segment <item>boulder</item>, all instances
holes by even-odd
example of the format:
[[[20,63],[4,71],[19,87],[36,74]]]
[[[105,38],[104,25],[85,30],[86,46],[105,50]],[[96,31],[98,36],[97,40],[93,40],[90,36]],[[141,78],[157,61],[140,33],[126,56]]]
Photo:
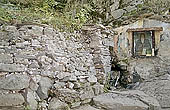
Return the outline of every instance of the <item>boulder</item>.
[[[156,98],[159,102],[162,108],[170,108],[170,85],[169,87],[170,80],[167,79],[170,79],[170,75],[166,76],[164,77],[166,78],[159,80],[155,80],[150,82],[146,82],[142,83],[138,89],[143,91],[147,94]]]
[[[141,78],[145,79],[150,80],[151,76],[152,78],[154,77],[162,75],[166,73],[167,73],[168,69],[167,65],[164,63],[166,62],[164,62],[158,58],[155,58],[157,57],[151,59],[145,58],[141,59],[133,60],[129,62],[128,71],[131,73],[129,74],[134,74],[132,73],[137,72],[141,77]]]
[[[104,92],[104,85],[102,85],[98,83],[99,84],[96,84],[92,87],[95,95],[98,95]]]
[[[51,89],[49,88],[53,86],[52,85],[53,81],[47,77],[41,77],[41,79],[39,83],[39,88],[38,86],[37,93],[38,95],[42,100],[48,98],[48,91]]]
[[[102,109],[98,109],[93,107],[89,105],[86,105],[82,106],[78,108],[72,109],[75,110],[100,110]]]
[[[11,90],[20,90],[26,88],[30,87],[29,86],[30,77],[28,75],[24,74],[12,74],[6,77],[1,77],[0,80],[0,89]]]
[[[12,107],[17,106],[18,106],[22,105],[25,101],[23,96],[21,94],[17,93],[13,94],[0,94],[0,107],[7,106],[14,106]]]
[[[31,90],[29,88],[27,96],[27,101],[29,105],[29,108],[32,110],[36,110],[37,108],[38,103],[35,99],[35,94],[34,96],[35,93]]]
[[[48,109],[51,110],[69,110],[69,106],[65,103],[60,101],[59,99],[55,98],[54,98],[50,101]]]
[[[65,100],[66,103],[70,103],[70,104],[80,100],[79,96],[79,92],[77,92],[77,91],[66,88],[64,89],[63,87],[62,89],[58,89],[55,93],[56,96],[59,97],[60,100],[64,102]]]
[[[94,104],[98,107],[100,107],[106,110],[147,110],[152,107],[155,110],[160,110],[160,106],[157,100],[156,99],[145,94],[144,92],[136,90],[130,90],[128,91],[124,91],[120,92],[114,91],[112,93],[108,93],[102,94],[93,98],[93,100]]]
[[[12,59],[11,55],[7,54],[0,54],[0,63],[13,63],[13,59]]]
[[[3,72],[23,72],[25,70],[25,66],[16,64],[2,64],[1,62],[0,67],[0,71]]]
[[[170,54],[170,44],[169,46],[170,42],[170,39],[167,39],[161,42],[160,43],[159,48],[158,57],[162,59],[166,64],[169,64],[170,62],[170,56],[169,58]]]
[[[117,9],[119,10],[116,10],[112,12],[111,11],[111,15],[112,15],[114,19],[117,19],[123,16],[123,15],[126,11],[122,9]]]
[[[85,100],[93,98],[94,96],[95,95],[93,90],[92,87],[88,86],[90,87],[86,87],[83,94],[80,95],[80,99],[83,100]]]

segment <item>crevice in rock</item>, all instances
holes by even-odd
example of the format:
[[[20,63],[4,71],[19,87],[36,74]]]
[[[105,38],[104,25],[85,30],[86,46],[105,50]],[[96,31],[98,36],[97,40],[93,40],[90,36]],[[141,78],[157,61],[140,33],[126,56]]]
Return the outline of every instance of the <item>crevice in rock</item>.
[[[115,52],[113,51],[113,47],[109,47],[111,58],[111,70],[107,75],[106,84],[107,86],[105,87],[109,90],[120,89],[133,89],[137,87],[137,85],[138,87],[141,81],[141,77],[140,76],[135,69],[134,67],[133,74],[130,74],[130,73],[127,69],[129,65],[128,63],[128,59],[126,59],[120,60],[117,56]]]

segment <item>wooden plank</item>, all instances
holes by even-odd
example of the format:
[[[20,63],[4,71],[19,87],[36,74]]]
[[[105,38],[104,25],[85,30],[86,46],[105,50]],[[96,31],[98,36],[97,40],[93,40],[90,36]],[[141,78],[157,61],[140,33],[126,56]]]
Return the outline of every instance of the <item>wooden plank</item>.
[[[160,41],[160,32],[159,31],[155,31],[154,35],[155,33],[155,48],[157,49],[159,45]]]
[[[161,27],[153,27],[151,28],[132,28],[127,30],[127,32],[134,32],[147,31],[163,31],[163,28]]]

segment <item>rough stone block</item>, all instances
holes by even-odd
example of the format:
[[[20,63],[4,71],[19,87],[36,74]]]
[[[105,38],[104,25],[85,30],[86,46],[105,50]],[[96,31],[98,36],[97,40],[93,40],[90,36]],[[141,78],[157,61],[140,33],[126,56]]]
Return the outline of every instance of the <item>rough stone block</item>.
[[[10,63],[13,63],[13,60],[11,55],[7,54],[0,54],[0,63],[8,63],[6,64]]]
[[[48,109],[51,110],[69,110],[69,106],[65,103],[60,101],[59,99],[55,98],[54,98],[50,101]]]
[[[11,90],[22,90],[20,89],[28,88],[29,84],[30,78],[28,75],[20,74],[11,74],[13,75],[8,75],[10,76],[0,78],[0,89]]]
[[[47,77],[41,77],[41,79],[39,83],[39,86],[37,92],[38,95],[42,100],[48,98],[48,92],[50,88],[51,87],[53,82],[52,81],[52,80]]]
[[[17,93],[13,94],[0,94],[0,106],[14,106],[12,107],[22,105],[25,101],[23,96],[21,94]]]
[[[0,71],[3,72],[21,72],[25,71],[25,66],[16,64],[2,64],[1,62],[0,67]]]
[[[111,11],[111,15],[115,18],[113,19],[117,19],[121,17],[125,12],[125,10],[121,9],[117,9],[119,10],[116,10],[112,12]]]

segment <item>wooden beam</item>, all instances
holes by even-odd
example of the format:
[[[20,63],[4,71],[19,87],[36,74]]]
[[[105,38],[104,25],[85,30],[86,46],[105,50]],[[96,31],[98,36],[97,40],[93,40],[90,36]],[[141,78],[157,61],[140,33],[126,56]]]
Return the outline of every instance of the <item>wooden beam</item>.
[[[153,27],[151,28],[132,28],[127,30],[127,32],[135,32],[148,31],[163,31],[163,28],[161,27]]]

